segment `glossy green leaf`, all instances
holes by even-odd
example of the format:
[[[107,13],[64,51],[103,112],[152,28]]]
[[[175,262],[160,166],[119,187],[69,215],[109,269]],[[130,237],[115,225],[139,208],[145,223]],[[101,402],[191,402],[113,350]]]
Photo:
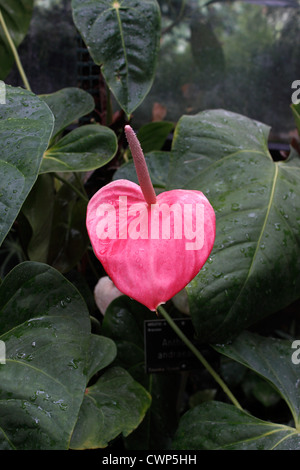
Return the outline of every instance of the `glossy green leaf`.
[[[194,116],[183,116],[177,124],[171,151],[168,156],[169,163],[168,168],[161,165],[164,152],[160,152],[160,159],[148,157],[153,167],[150,172],[160,175],[161,181],[166,181],[164,190],[179,189],[201,190],[211,202],[216,214],[216,239],[211,255],[203,268],[187,287],[191,314],[199,339],[204,342],[223,342],[262,318],[288,305],[299,297],[300,287],[300,219],[299,212],[300,190],[300,156],[293,150],[286,161],[273,162],[267,144],[269,127],[243,116],[222,110],[214,110],[200,113]],[[125,166],[113,176],[117,179],[125,174],[134,180],[129,166]]]
[[[173,147],[172,169],[169,174],[169,186],[201,190],[208,198],[216,211],[217,229],[215,244],[208,262],[187,288],[189,296],[191,313],[197,333],[205,340],[219,342],[235,334],[264,317],[288,305],[299,297],[300,279],[300,219],[299,215],[300,181],[300,158],[293,150],[286,161],[274,162],[269,154],[267,144],[269,127],[239,115],[222,111],[208,111],[193,117],[183,118],[176,129],[176,137]],[[184,172],[177,171],[182,161],[188,162]]]
[[[30,260],[47,263],[59,271],[65,273],[71,270],[81,259],[88,245],[88,238],[86,230],[85,219],[87,202],[78,198],[77,194],[66,185],[62,185],[56,193],[54,190],[54,182],[53,177],[49,174],[40,174],[37,181],[26,200],[22,208],[22,213],[25,217],[25,223],[22,217],[18,219],[18,224],[19,230],[22,236],[22,245]],[[77,185],[75,178],[71,177],[72,184]],[[78,191],[82,190],[79,186]]]
[[[0,158],[0,245],[9,231],[37,177],[42,157],[48,145],[53,127],[53,116],[47,105],[32,93],[19,88],[6,86],[6,104],[0,105],[0,139],[1,143]]]
[[[223,354],[251,369],[267,380],[275,389],[286,402],[291,412],[295,422],[295,427],[300,427],[300,396],[299,365],[294,363],[292,359],[292,355],[294,351],[292,348],[292,341],[263,337],[253,333],[247,332],[243,332],[231,343],[227,345],[216,346],[216,349]]]
[[[152,183],[155,188],[159,190],[159,188],[165,189],[167,185],[167,181],[170,162],[170,152],[158,151],[153,151],[145,156],[146,161]],[[115,173],[112,180],[121,179],[127,179],[134,182],[138,184],[138,180],[134,164],[132,160],[121,166]]]
[[[279,394],[270,383],[252,371],[248,371],[248,373],[243,381],[241,385],[243,391],[246,397],[254,398],[258,401],[265,407],[271,407],[277,404],[282,400]]]
[[[142,147],[144,153],[148,153],[153,151],[157,151],[161,150],[165,143],[169,135],[174,128],[174,124],[172,122],[164,121],[154,121],[156,122],[151,122],[144,125],[138,130],[137,135]]]
[[[138,380],[146,386],[149,384],[146,376],[145,378],[144,361],[144,321],[147,319],[153,319],[153,314],[147,308],[125,296],[121,296],[113,301],[107,308],[103,321],[101,330],[101,334],[111,338],[116,343],[118,352],[117,359],[117,365],[124,368],[137,380]]]
[[[116,356],[117,351],[115,343],[109,338],[93,334],[91,336],[88,355],[87,362],[87,383],[92,379],[94,375],[112,363]]]
[[[69,133],[52,146],[45,152],[40,170],[40,173],[53,172],[66,172],[89,171],[99,168],[109,162],[115,156],[117,149],[117,139],[115,133],[107,127],[95,124],[80,126]]]
[[[85,42],[95,63],[102,66],[102,73],[107,83],[121,107],[129,115],[137,108],[151,88],[153,82],[159,46],[160,32],[160,10],[156,0],[144,0],[140,1],[134,0],[72,0],[74,22]]]
[[[232,405],[214,401],[214,402],[205,403],[190,410],[182,417],[172,445],[172,450],[299,450],[300,433],[291,427],[261,420],[245,412],[238,409]]]
[[[52,223],[55,196],[53,179],[50,175],[46,174],[38,177],[36,182],[22,207],[22,213],[26,218],[30,225],[31,231],[32,232],[27,246],[27,254],[30,261],[47,262],[50,241],[51,237]]]
[[[0,338],[6,345],[6,364],[0,364],[0,448],[26,450],[67,449],[83,398],[86,385],[86,361],[89,348],[90,330],[89,314],[82,298],[76,289],[59,273],[45,264],[27,262],[20,264],[9,273],[0,286]]]
[[[16,47],[20,45],[24,38],[28,30],[32,15],[34,0],[0,0],[0,9],[5,21],[6,26],[13,41]],[[14,63],[14,58],[6,38],[0,24],[0,61],[1,65],[0,74],[0,79],[4,80],[8,74]]]
[[[68,87],[70,88],[65,88],[53,93],[49,94],[40,95],[40,98],[47,103],[53,114],[55,119],[54,127],[52,135],[52,140],[67,127],[71,124],[77,121],[77,120],[93,111],[95,104],[92,96],[85,91],[74,87]]]
[[[89,242],[85,222],[87,202],[78,198],[77,194],[66,185],[62,185],[55,197],[53,212],[52,224],[47,262],[56,269],[63,273],[69,272],[80,260],[85,252]],[[76,185],[76,181],[72,180],[72,184]]]
[[[76,426],[72,437],[71,446],[72,449],[90,449],[106,447],[110,441],[116,437],[121,433],[125,436],[129,434],[139,425],[151,403],[151,398],[144,388],[130,376],[123,368],[116,367],[110,369],[102,375],[96,384],[90,386],[86,391]]]

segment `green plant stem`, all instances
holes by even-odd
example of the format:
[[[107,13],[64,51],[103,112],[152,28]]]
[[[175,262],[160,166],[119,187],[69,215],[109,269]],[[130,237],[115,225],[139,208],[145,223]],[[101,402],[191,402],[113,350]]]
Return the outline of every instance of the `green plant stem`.
[[[109,126],[111,125],[113,117],[112,103],[111,100],[111,93],[109,88],[106,83],[106,93],[107,99],[106,108],[107,106],[106,113],[106,125]]]
[[[169,315],[165,309],[160,305],[157,309],[178,336],[186,345],[193,353],[201,363],[207,370],[223,390],[228,397],[237,408],[241,410],[243,409],[237,400],[224,382],[214,369],[213,369],[200,352],[191,342],[184,334]]]
[[[86,252],[86,255],[89,266],[94,275],[96,280],[98,281],[100,278],[101,277],[94,265],[91,259],[89,251],[91,251],[93,254],[93,250],[91,246],[89,245]]]
[[[56,173],[54,173],[55,178],[67,185],[67,186],[71,189],[82,199],[86,202],[88,203],[89,201],[89,199],[74,185],[66,179],[62,177]]]
[[[82,194],[84,195],[87,201],[88,201],[88,196],[85,189],[84,185],[81,178],[78,173],[74,172],[73,173],[75,179],[78,183],[81,189]]]
[[[0,24],[2,27],[6,38],[13,55],[20,74],[25,87],[27,90],[31,91],[31,87],[30,86],[24,70],[17,50],[5,22],[1,9],[0,10]]]

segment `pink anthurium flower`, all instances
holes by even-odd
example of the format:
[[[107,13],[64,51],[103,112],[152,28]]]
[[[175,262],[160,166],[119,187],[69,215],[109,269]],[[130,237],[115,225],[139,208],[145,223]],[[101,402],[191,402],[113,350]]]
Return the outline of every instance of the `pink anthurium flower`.
[[[123,293],[136,300],[154,311],[186,286],[198,273],[206,261],[212,249],[215,238],[215,214],[211,205],[202,192],[191,190],[174,190],[163,192],[156,196],[150,178],[142,150],[135,134],[130,126],[126,126],[125,130],[135,165],[140,185],[126,180],[116,180],[101,188],[91,199],[88,204],[86,224],[91,243],[95,254],[118,289]]]

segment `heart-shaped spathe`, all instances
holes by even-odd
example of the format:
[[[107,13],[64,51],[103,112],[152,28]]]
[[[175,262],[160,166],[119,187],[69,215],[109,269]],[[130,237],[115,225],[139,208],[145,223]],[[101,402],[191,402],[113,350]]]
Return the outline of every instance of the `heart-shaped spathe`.
[[[91,199],[88,205],[86,222],[89,236],[95,254],[118,289],[123,293],[136,300],[154,311],[160,304],[164,303],[185,287],[198,273],[206,261],[212,249],[215,238],[215,212],[207,199],[201,191],[187,190],[173,190],[160,193],[156,198],[156,204],[147,204],[140,186],[127,180],[116,180],[100,189]]]

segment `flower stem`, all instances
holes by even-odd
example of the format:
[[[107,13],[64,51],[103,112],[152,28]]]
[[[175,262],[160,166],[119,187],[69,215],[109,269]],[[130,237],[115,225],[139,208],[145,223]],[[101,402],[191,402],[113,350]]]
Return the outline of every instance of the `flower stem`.
[[[69,181],[56,173],[54,173],[54,177],[58,180],[65,184],[81,198],[84,202],[88,203],[89,201],[88,197],[84,194],[74,185]]]
[[[237,408],[241,410],[243,409],[237,400],[224,382],[214,369],[213,369],[200,352],[191,342],[184,334],[180,328],[176,324],[172,319],[164,308],[160,305],[157,309],[178,336],[186,345],[193,353],[201,363],[211,375],[219,385],[231,401]]]
[[[81,193],[84,197],[87,202],[89,199],[87,193],[86,193],[84,185],[81,179],[81,178],[77,172],[73,172],[73,175],[74,177],[81,189]]]
[[[0,8],[0,24],[2,27],[6,38],[13,55],[20,74],[25,87],[27,90],[31,91],[31,87],[30,86],[24,70],[17,50],[7,27],[2,13]]]

